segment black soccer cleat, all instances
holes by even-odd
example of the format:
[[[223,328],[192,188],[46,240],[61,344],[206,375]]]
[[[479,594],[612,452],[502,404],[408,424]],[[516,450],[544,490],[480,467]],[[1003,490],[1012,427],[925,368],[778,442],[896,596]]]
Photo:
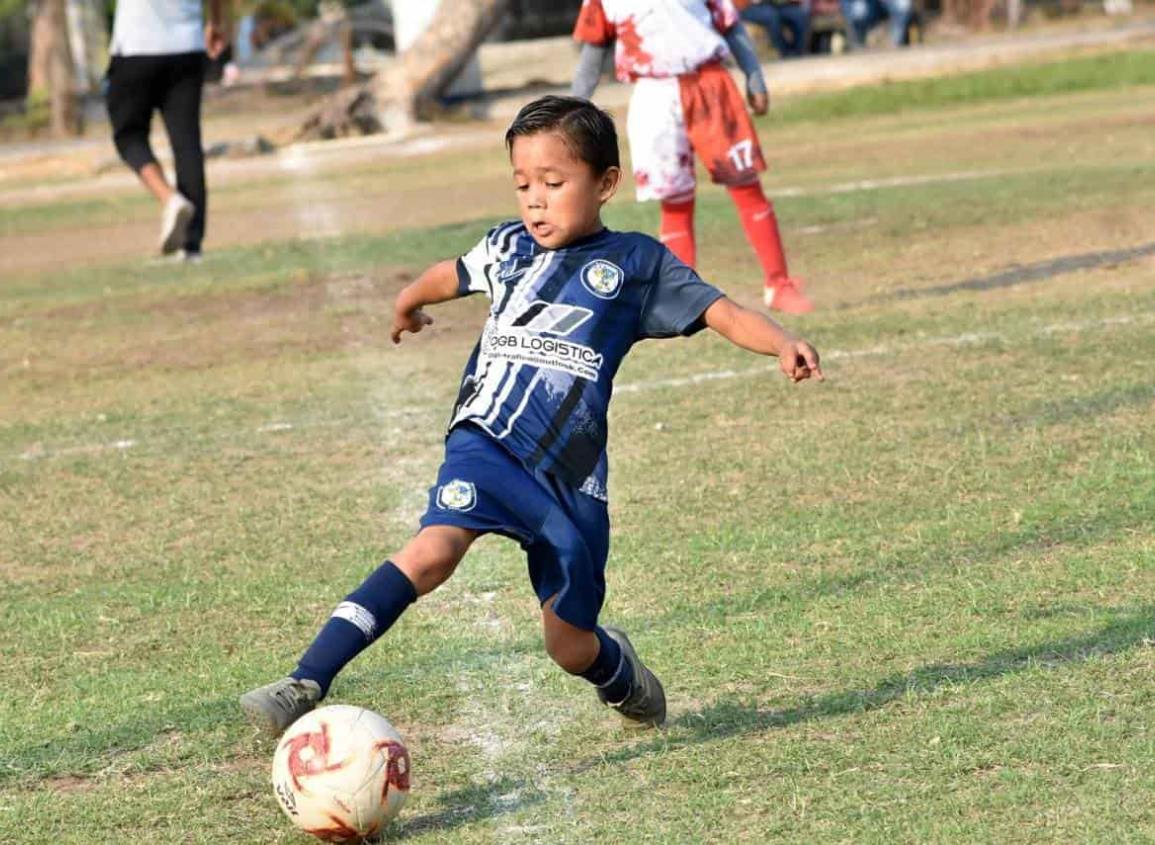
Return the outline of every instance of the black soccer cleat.
[[[599,699],[619,713],[630,727],[659,727],[664,724],[666,717],[666,701],[663,687],[659,680],[641,661],[624,631],[605,625],[604,630],[620,647],[624,657],[630,664],[633,674],[633,683],[629,693],[623,701],[617,703],[608,701],[602,689],[597,690]]]

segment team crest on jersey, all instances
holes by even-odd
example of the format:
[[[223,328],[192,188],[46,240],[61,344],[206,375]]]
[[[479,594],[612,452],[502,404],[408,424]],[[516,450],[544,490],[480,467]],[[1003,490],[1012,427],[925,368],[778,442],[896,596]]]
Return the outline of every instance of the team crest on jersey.
[[[581,278],[588,290],[596,296],[603,299],[612,299],[619,293],[624,277],[623,271],[613,263],[599,258],[587,264],[581,271]]]
[[[477,499],[475,485],[471,482],[455,479],[441,486],[437,493],[437,503],[438,507],[445,510],[470,511],[475,507]]]

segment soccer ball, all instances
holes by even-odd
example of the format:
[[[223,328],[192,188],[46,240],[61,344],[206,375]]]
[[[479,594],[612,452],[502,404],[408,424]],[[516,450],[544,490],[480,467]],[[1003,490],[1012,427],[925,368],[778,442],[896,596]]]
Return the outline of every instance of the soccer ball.
[[[274,790],[281,807],[297,827],[327,842],[356,842],[378,834],[399,811],[409,793],[410,756],[399,734],[385,718],[371,711],[349,705],[333,705],[316,709],[294,722],[280,740],[273,760],[272,775]]]

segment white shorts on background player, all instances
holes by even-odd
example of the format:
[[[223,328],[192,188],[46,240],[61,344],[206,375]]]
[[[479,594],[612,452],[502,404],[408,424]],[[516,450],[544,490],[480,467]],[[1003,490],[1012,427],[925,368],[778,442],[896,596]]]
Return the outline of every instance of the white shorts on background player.
[[[635,81],[628,112],[627,132],[638,201],[691,199],[696,186],[694,158],[686,127],[678,77],[661,78],[641,78]]]

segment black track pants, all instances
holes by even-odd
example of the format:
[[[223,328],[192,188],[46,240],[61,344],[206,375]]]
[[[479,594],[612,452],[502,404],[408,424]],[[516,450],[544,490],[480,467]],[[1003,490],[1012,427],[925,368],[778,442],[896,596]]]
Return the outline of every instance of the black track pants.
[[[137,173],[146,165],[157,162],[148,140],[154,110],[161,112],[174,156],[178,191],[192,202],[196,210],[189,226],[184,249],[199,252],[204,235],[207,204],[200,117],[206,60],[204,52],[156,55],[114,56],[109,67],[107,105],[117,150],[122,159]]]

